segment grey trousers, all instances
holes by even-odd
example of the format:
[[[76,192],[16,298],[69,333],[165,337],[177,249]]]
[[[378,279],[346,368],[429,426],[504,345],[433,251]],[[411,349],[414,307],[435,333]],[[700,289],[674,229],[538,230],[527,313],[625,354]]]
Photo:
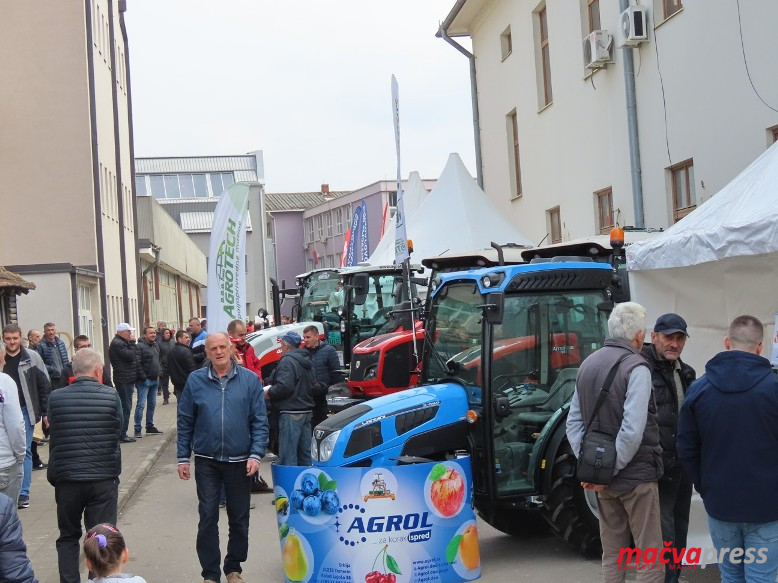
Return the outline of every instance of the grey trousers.
[[[16,505],[21,488],[23,476],[23,462],[18,462],[4,468],[0,468],[0,492],[10,497]]]
[[[607,490],[598,493],[598,506],[600,514],[600,532],[603,550],[602,561],[603,583],[624,583],[626,573],[630,570],[636,570],[636,581],[662,583],[664,579],[664,566],[658,560],[651,564],[641,563],[628,564],[624,561],[619,565],[619,556],[622,549],[630,547],[630,533],[634,539],[635,547],[643,552],[651,547],[657,553],[663,549],[660,518],[660,508],[657,481],[640,483],[630,491],[621,493]]]

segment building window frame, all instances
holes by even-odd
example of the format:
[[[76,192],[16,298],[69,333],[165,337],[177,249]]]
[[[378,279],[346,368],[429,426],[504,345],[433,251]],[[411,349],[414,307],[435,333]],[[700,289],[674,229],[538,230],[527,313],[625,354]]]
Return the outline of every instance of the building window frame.
[[[599,0],[587,0],[587,10],[589,30],[590,33],[596,30],[601,30],[601,22],[600,5]]]
[[[333,235],[332,212],[327,212],[326,215],[326,234],[327,238],[331,238]]]
[[[671,184],[671,192],[673,208],[673,216],[674,222],[677,222],[694,210],[697,206],[694,173],[694,168],[693,157],[667,168],[670,174]]]
[[[511,200],[516,199],[521,197],[523,193],[520,157],[520,145],[517,115],[516,109],[509,113],[507,122],[509,135],[509,146],[512,160],[511,171]]]
[[[560,206],[552,207],[546,211],[547,215],[549,230],[549,235],[551,244],[562,242],[562,227]]]
[[[512,53],[512,39],[511,28],[509,24],[504,31],[500,35],[500,39],[501,57],[502,61],[508,58]]]
[[[314,220],[316,229],[316,233],[317,237],[316,240],[324,240],[324,230],[322,214],[319,214],[314,217]]]
[[[545,4],[538,9],[537,13],[539,36],[539,52],[541,73],[540,78],[542,82],[542,89],[541,96],[543,100],[542,107],[550,105],[553,101],[553,93],[551,81],[550,49],[547,18],[547,8]]]
[[[613,220],[614,214],[612,195],[612,187],[609,186],[594,193],[596,199],[597,211],[598,230],[600,234],[607,234],[615,225],[615,221]]]
[[[306,243],[310,243],[314,241],[314,226],[312,217],[311,218],[306,219]]]
[[[662,4],[664,19],[666,19],[681,11],[683,9],[683,5],[682,0],[662,0]]]

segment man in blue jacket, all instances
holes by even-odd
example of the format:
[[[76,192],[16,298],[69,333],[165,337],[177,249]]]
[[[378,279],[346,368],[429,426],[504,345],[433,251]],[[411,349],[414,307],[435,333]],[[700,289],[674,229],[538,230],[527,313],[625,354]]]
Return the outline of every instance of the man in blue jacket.
[[[178,406],[178,476],[184,480],[190,479],[190,455],[195,454],[195,479],[199,505],[199,520],[196,547],[205,583],[219,582],[221,559],[218,534],[219,500],[223,483],[225,490],[229,532],[227,551],[223,567],[228,583],[243,582],[241,563],[247,560],[251,478],[258,470],[268,442],[268,427],[266,409],[258,376],[231,360],[231,342],[226,333],[211,333],[205,341],[205,352],[211,364],[190,373]]]
[[[744,315],[734,318],[723,344],[727,350],[716,355],[707,363],[705,374],[689,387],[680,415],[677,447],[679,455],[703,500],[707,514],[712,541],[719,553],[719,567],[723,582],[740,581],[775,581],[778,568],[778,376],[772,373],[770,361],[762,357],[763,325],[753,316]]]
[[[327,396],[329,387],[343,381],[342,367],[336,349],[319,338],[319,331],[316,326],[312,325],[306,327],[303,331],[303,340],[312,360],[316,383],[312,392],[314,406],[311,424],[313,428],[327,418],[328,411]]]
[[[38,583],[26,552],[26,546],[22,538],[22,525],[15,508],[15,502],[9,497],[4,494],[0,493],[0,581],[5,581],[17,583]]]

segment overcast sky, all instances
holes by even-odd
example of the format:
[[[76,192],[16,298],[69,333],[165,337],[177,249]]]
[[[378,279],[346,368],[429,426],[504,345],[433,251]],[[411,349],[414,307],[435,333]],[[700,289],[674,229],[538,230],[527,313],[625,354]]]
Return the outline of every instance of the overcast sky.
[[[434,34],[454,4],[454,0],[136,0],[128,0],[126,18],[129,39],[136,157],[237,154],[263,149],[267,192],[314,191],[327,182],[332,190],[354,190],[378,180],[396,178],[390,83],[393,73],[399,82],[403,178],[416,169],[423,178],[438,178],[450,152],[458,152],[474,177],[475,173],[468,59]],[[460,39],[469,50],[469,39]]]

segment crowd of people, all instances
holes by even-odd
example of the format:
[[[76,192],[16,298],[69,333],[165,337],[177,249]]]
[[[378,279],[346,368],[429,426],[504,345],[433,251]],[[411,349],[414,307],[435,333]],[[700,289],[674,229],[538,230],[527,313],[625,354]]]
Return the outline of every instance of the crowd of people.
[[[584,488],[596,492],[602,548],[602,572],[605,583],[623,582],[629,569],[636,569],[636,581],[677,582],[683,571],[682,557],[686,548],[693,486],[703,498],[722,582],[775,582],[778,569],[778,501],[775,496],[778,474],[778,375],[774,374],[769,360],[761,356],[764,330],[760,320],[744,314],[731,321],[724,342],[725,349],[706,363],[705,373],[697,380],[695,371],[680,359],[689,335],[685,320],[674,312],[657,318],[649,342],[645,342],[645,309],[635,302],[617,304],[608,320],[609,337],[604,346],[581,363],[566,426],[568,440],[577,456],[588,429],[610,435],[615,442],[615,473],[607,483],[581,482]],[[623,564],[624,551],[634,546],[645,554],[647,550],[656,558],[664,549],[667,560],[649,564]]]

